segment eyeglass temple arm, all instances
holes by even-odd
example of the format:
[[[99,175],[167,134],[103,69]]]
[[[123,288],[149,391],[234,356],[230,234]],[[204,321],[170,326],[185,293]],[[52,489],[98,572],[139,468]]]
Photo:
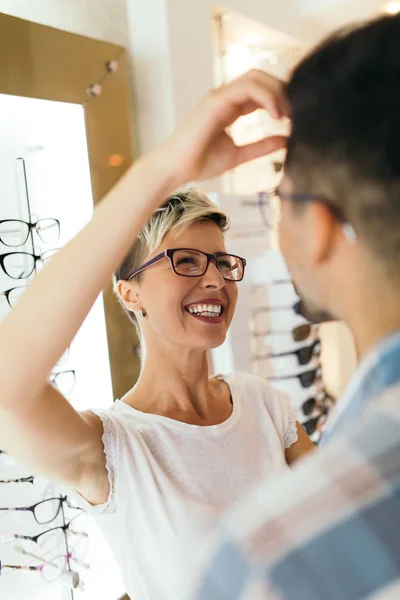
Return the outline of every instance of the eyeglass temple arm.
[[[129,281],[135,276],[144,270],[157,262],[163,258],[167,256],[167,251],[164,251],[164,252],[156,256],[152,259],[141,266],[140,269],[135,270],[128,278],[128,282]]]

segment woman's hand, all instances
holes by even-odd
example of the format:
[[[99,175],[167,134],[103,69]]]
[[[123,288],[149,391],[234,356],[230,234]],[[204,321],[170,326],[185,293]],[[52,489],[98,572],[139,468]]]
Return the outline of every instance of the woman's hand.
[[[252,70],[234,81],[208,93],[197,107],[166,142],[156,150],[155,154],[163,168],[167,167],[178,187],[190,181],[212,178],[243,163],[275,151],[285,146],[287,138],[280,136],[275,136],[242,146],[237,146],[225,129],[233,124],[240,116],[246,115],[258,109],[266,109],[277,119],[289,116],[289,106],[284,96],[282,83],[274,77],[262,71]]]

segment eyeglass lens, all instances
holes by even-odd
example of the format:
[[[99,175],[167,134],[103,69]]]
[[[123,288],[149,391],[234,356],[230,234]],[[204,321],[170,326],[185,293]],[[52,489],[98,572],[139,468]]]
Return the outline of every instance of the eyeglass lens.
[[[11,247],[17,247],[22,245],[27,241],[31,227],[26,222],[12,219],[10,220],[6,220],[0,223],[0,241],[5,245]],[[33,227],[36,231],[40,239],[45,243],[51,244],[56,242],[59,238],[60,234],[60,229],[59,222],[55,219],[40,219]]]
[[[202,253],[190,250],[177,250],[173,255],[173,266],[176,273],[188,277],[197,277],[203,275],[207,268],[207,257]],[[217,257],[216,266],[224,279],[235,281],[239,281],[243,276],[244,267],[242,262],[238,257],[226,254]]]
[[[13,253],[10,253],[4,257],[3,266],[5,272],[10,278],[19,280],[28,278],[34,272],[36,260],[34,255],[24,252],[17,252]]]
[[[9,306],[12,308],[14,308],[18,301],[21,297],[25,291],[27,286],[20,286],[18,287],[12,288],[3,293],[7,301]]]
[[[70,394],[74,390],[76,378],[74,370],[67,370],[56,373],[50,373],[50,381],[62,394],[66,396]]]

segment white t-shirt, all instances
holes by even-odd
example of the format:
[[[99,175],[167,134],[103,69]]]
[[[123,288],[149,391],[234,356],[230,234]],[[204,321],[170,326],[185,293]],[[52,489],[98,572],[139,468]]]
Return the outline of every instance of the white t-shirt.
[[[114,553],[121,570],[128,595],[134,600],[180,600],[185,597],[185,591],[198,574],[199,564],[198,549],[204,538],[214,530],[221,515],[261,479],[272,477],[275,472],[287,469],[284,451],[297,440],[296,413],[290,407],[287,397],[274,389],[262,379],[250,374],[238,373],[222,377],[230,387],[233,405],[232,415],[222,424],[207,426],[191,425],[162,416],[140,412],[122,401],[116,401],[109,411],[93,410],[102,420],[104,429],[103,439],[110,480],[111,490],[107,503],[93,507],[79,496],[79,504],[93,515]]]

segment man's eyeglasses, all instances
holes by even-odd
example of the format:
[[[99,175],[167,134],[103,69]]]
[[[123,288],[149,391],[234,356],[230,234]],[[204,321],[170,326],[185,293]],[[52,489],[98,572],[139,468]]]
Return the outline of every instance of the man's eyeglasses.
[[[206,272],[210,263],[213,262],[221,275],[225,280],[237,282],[243,280],[246,263],[245,259],[235,255],[221,252],[214,254],[209,254],[195,249],[180,248],[176,249],[168,249],[156,256],[152,259],[141,266],[128,276],[128,281],[146,269],[167,257],[173,271],[176,275],[187,277],[202,277]]]
[[[84,510],[73,505],[68,501],[67,496],[49,498],[41,501],[29,507],[12,507],[0,508],[0,512],[6,513],[11,512],[31,512],[36,522],[40,525],[49,523],[57,518],[63,504],[66,504],[69,508],[77,510]]]
[[[276,377],[270,377],[267,379],[271,380],[280,381],[285,380],[289,380],[297,378],[303,388],[307,388],[314,384],[315,382],[320,380],[322,375],[321,368],[317,366],[317,368],[297,374],[293,375],[288,375]]]
[[[298,363],[303,366],[309,363],[314,356],[319,356],[321,351],[321,344],[319,339],[316,339],[310,346],[306,346],[292,351],[280,353],[270,353],[262,355],[257,355],[252,358],[259,360],[282,357],[291,356],[293,355],[297,357]]]
[[[0,255],[0,265],[7,276],[13,279],[19,280],[20,279],[25,279],[31,276],[35,269],[37,262],[40,261],[44,264],[53,257],[57,250],[50,250],[39,255],[27,253],[28,252],[15,252],[3,254]]]
[[[0,242],[9,247],[17,247],[24,244],[27,240],[31,230],[35,230],[42,241],[48,244],[52,244],[58,241],[60,234],[60,223],[57,219],[49,218],[47,219],[40,219],[33,223],[15,219],[0,220]]]
[[[258,195],[258,203],[260,210],[261,218],[264,225],[267,229],[276,229],[281,217],[281,201],[285,199],[297,203],[318,202],[325,205],[339,222],[348,240],[354,243],[356,240],[356,233],[353,227],[348,221],[343,212],[332,202],[322,195],[316,194],[282,194],[277,187],[273,190],[260,192]]]

